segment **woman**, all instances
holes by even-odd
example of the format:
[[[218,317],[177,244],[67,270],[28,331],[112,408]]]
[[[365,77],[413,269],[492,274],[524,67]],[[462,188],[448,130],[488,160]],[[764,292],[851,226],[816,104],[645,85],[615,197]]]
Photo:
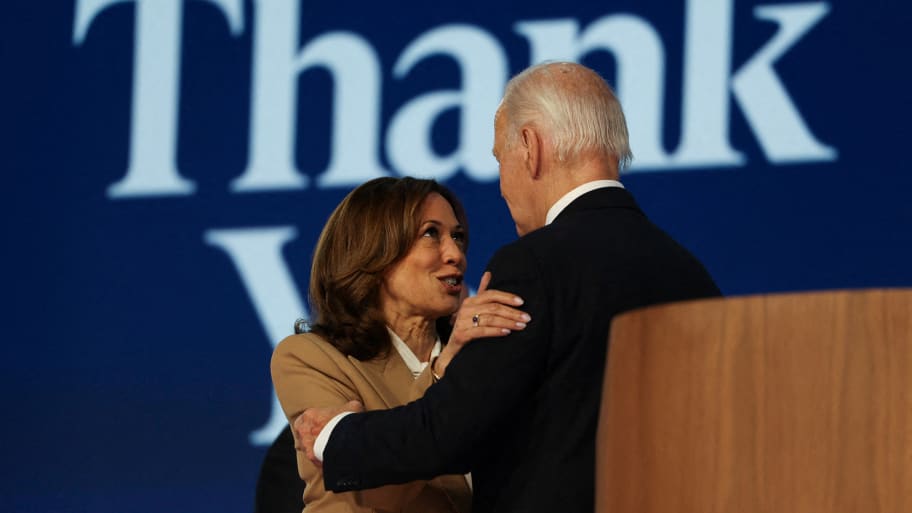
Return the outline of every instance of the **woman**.
[[[310,287],[311,305],[317,316],[310,333],[289,336],[276,347],[271,366],[275,390],[290,423],[306,408],[338,406],[351,400],[361,401],[367,410],[400,406],[422,395],[427,387],[444,375],[449,362],[469,340],[481,337],[500,336],[524,328],[529,316],[515,308],[523,301],[512,294],[485,289],[490,276],[486,274],[475,297],[465,299],[464,275],[469,231],[462,206],[450,191],[432,180],[381,178],[367,182],[351,192],[333,212],[322,232],[314,254]],[[335,494],[324,490],[321,471],[299,453],[298,472],[306,482],[304,497],[307,513],[385,511],[415,513],[468,513],[471,493],[465,476],[442,476],[429,481]],[[437,328],[457,312],[447,344],[442,346]]]

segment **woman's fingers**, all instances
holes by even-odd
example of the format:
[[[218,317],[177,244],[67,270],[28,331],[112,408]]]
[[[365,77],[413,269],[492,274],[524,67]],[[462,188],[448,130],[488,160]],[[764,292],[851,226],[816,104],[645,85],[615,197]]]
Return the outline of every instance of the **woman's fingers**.
[[[516,331],[515,329],[501,328],[490,326],[479,326],[479,327],[466,330],[458,336],[459,343],[463,344],[463,345],[475,339],[484,338],[502,337]]]
[[[524,301],[522,298],[514,294],[493,289],[480,292],[474,296],[465,299],[462,305],[478,305],[488,303],[500,303],[508,305],[517,306],[522,305]]]
[[[523,300],[519,297],[513,294],[495,290],[489,290],[470,298],[466,299],[460,308],[458,318],[472,318],[476,315],[485,314],[491,314],[528,322],[529,315],[515,307],[523,305]]]
[[[512,331],[525,329],[527,323],[523,321],[516,321],[511,319],[490,315],[479,315],[479,322],[477,326],[473,324],[463,327],[464,330],[469,331],[473,331],[482,328],[487,328],[504,329]]]
[[[530,316],[526,313],[511,307],[495,303],[486,303],[473,310],[462,310],[450,340],[460,345],[475,339],[489,337],[500,337],[515,331],[523,330],[531,320]]]
[[[531,318],[527,313],[516,308],[524,303],[522,298],[514,294],[494,289],[487,289],[492,277],[491,273],[486,271],[480,280],[477,295],[465,298],[455,316],[454,329],[450,340],[460,345],[477,338],[494,337],[503,336],[515,331],[524,329]]]
[[[525,312],[515,308],[495,303],[479,306],[472,310],[467,310],[465,314],[472,314],[464,316],[467,322],[473,326],[477,325],[481,326],[524,327],[532,318]]]
[[[492,275],[490,271],[485,271],[482,276],[477,290],[477,294],[484,292],[487,288],[487,287],[490,282]]]

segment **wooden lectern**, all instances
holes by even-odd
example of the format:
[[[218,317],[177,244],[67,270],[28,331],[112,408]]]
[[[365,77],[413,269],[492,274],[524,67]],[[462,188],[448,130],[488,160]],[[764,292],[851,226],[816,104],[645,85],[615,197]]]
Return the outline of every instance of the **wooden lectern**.
[[[646,308],[617,316],[612,325],[597,440],[596,513],[912,513],[912,289],[896,289],[787,294],[704,300]]]

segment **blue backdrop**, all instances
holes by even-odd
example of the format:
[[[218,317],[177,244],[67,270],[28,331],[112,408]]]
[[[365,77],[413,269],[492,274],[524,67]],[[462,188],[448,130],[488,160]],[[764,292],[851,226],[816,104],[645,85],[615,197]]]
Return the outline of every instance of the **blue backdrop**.
[[[906,2],[878,0],[827,2],[713,0],[568,2],[315,2],[292,0],[32,0],[4,4],[2,56],[5,296],[2,370],[5,410],[2,435],[6,468],[0,510],[17,512],[244,511],[252,509],[254,482],[265,446],[281,426],[267,370],[273,343],[291,331],[294,319],[307,313],[305,296],[312,245],[330,211],[353,186],[375,176],[411,174],[435,177],[451,186],[468,206],[472,240],[468,278],[475,284],[494,248],[516,236],[497,187],[495,162],[490,154],[493,113],[508,77],[540,59],[578,59],[596,68],[617,88],[629,119],[635,164],[622,178],[651,217],[703,260],[726,294],[912,285],[912,181],[905,160],[910,138],[909,6]]]

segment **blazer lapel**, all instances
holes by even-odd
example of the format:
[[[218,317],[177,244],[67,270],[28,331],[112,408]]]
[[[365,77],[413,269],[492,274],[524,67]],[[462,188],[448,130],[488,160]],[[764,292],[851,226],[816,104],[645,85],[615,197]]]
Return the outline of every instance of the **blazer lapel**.
[[[404,404],[408,401],[408,394],[413,381],[413,376],[395,349],[391,348],[387,357],[364,361],[360,361],[352,357],[348,357],[353,366],[376,393],[385,408],[390,408]]]

